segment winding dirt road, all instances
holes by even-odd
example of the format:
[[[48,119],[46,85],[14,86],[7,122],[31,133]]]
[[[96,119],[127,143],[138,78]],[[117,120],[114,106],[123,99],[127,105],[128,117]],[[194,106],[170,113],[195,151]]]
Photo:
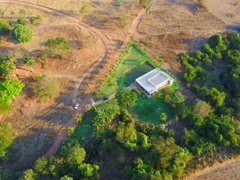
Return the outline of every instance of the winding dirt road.
[[[68,19],[77,26],[86,28],[91,32],[99,36],[101,39],[104,45],[104,54],[98,59],[96,64],[91,67],[78,81],[77,85],[76,86],[76,92],[73,99],[73,102],[81,101],[81,105],[79,109],[74,113],[72,117],[59,133],[53,144],[50,148],[46,154],[46,155],[51,156],[56,154],[61,144],[67,137],[68,136],[67,131],[69,127],[73,127],[76,123],[75,119],[75,115],[78,113],[84,114],[82,113],[86,112],[85,106],[88,104],[89,96],[84,97],[82,100],[78,99],[78,91],[82,85],[84,80],[89,76],[90,76],[93,71],[95,71],[102,62],[107,61],[106,65],[108,66],[105,71],[102,72],[100,76],[108,71],[111,66],[115,63],[115,58],[119,56],[129,41],[132,35],[134,35],[137,31],[138,26],[140,22],[143,17],[147,12],[152,5],[152,4],[156,2],[158,0],[153,0],[151,4],[148,8],[142,10],[134,20],[129,30],[127,35],[122,44],[121,48],[116,51],[113,50],[114,48],[112,41],[102,32],[99,30],[82,22],[82,21],[77,18],[65,13],[60,10],[57,10],[53,8],[41,5],[34,4],[32,3],[14,0],[0,0],[0,3],[10,3],[22,5],[30,7],[60,16],[63,16]],[[108,58],[109,55],[112,55],[112,58]]]

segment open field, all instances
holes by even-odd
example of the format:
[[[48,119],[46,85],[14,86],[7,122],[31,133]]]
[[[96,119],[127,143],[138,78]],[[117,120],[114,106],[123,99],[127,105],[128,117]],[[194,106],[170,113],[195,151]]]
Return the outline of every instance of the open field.
[[[220,0],[222,1],[216,0],[208,0],[204,2],[204,4],[208,11],[221,20],[228,25],[228,28],[233,29],[240,30],[240,4],[239,0]]]
[[[198,172],[185,179],[190,180],[217,180],[236,180],[240,179],[240,172],[239,174],[240,168],[240,162],[239,158],[234,159],[230,160],[229,160],[221,164],[215,165],[216,166],[206,168],[201,171]]]
[[[138,28],[139,32],[138,36],[140,41],[149,49],[149,54],[153,57],[157,55],[163,58],[166,62],[170,64],[171,68],[177,71],[182,71],[180,64],[176,60],[177,54],[186,51],[190,51],[195,50],[200,47],[205,41],[208,37],[214,34],[223,32],[225,28],[225,24],[197,4],[190,0],[162,0],[156,2],[151,8],[152,13],[144,17]]]

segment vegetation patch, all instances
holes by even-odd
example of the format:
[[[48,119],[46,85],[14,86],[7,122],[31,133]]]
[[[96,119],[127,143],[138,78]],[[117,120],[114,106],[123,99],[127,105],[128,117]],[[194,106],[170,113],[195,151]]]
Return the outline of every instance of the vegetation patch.
[[[165,94],[164,92],[168,91],[173,92],[179,88],[179,84],[175,81],[174,81],[173,85],[167,89],[159,92],[149,99],[147,98],[145,94],[142,94],[138,96],[138,100],[135,104],[135,105],[131,107],[131,112],[136,115],[139,120],[144,122],[148,122],[156,124],[163,124],[167,121],[171,120],[175,118],[175,114],[174,109],[172,106],[172,104],[165,101]],[[165,113],[167,116],[166,120],[163,120],[159,117],[163,114],[161,113]]]
[[[0,35],[5,34],[6,34],[10,31],[11,25],[10,27],[10,22],[3,19],[0,19]]]
[[[150,60],[151,58],[147,55],[142,52],[136,45],[131,43],[129,47],[126,51],[126,53],[122,58],[114,71],[107,77],[107,81],[105,85],[106,86],[101,87],[96,97],[99,98],[107,96],[121,91],[126,87],[130,85],[128,80],[130,80],[129,78],[127,79],[126,73]]]
[[[15,29],[11,30],[11,36],[16,40],[21,43],[26,43],[31,41],[32,40],[33,32],[32,28],[30,26],[19,24],[18,24],[13,28]]]

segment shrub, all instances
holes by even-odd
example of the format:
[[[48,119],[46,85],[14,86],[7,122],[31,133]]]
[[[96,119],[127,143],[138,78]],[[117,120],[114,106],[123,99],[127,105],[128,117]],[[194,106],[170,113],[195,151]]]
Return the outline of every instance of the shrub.
[[[47,102],[51,100],[56,96],[57,96],[60,88],[60,83],[56,79],[48,78],[44,75],[43,76],[37,77],[35,79],[36,81],[33,85],[33,89],[37,96],[39,100],[43,102]]]
[[[139,4],[144,8],[148,7],[150,4],[152,0],[139,0]]]
[[[11,32],[11,34],[12,38],[13,38],[19,42],[22,43],[30,42],[32,39],[33,31],[31,27],[25,25],[19,24],[17,24]]]
[[[26,23],[24,19],[22,18],[18,18],[17,21],[18,25],[19,24],[25,25]]]
[[[85,5],[83,5],[80,9],[80,13],[83,14],[89,13],[89,12],[91,9],[91,5],[87,4]]]
[[[49,39],[47,43],[48,48],[56,55],[60,55],[60,56],[66,53],[70,48],[69,42],[66,39],[59,37],[55,39]]]
[[[4,34],[8,33],[11,27],[9,21],[3,20],[5,19],[0,19],[0,34]]]

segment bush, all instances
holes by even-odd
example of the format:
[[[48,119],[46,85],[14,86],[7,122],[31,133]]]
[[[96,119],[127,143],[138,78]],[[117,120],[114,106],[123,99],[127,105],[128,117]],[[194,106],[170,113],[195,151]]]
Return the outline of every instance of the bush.
[[[20,24],[25,25],[26,23],[24,19],[23,18],[19,18],[18,20],[17,18],[17,23]]]
[[[121,27],[127,27],[125,26],[129,25],[130,21],[130,19],[129,15],[125,14],[120,14],[119,17],[119,23]]]
[[[0,34],[4,34],[8,33],[11,27],[9,21],[3,20],[5,19],[0,19]]]
[[[59,37],[55,39],[49,39],[47,43],[48,48],[56,55],[60,55],[60,56],[66,53],[70,48],[69,42],[66,39]]]
[[[91,5],[87,4],[85,5],[83,5],[80,9],[80,13],[83,14],[89,13],[89,12],[91,9]]]
[[[39,101],[46,102],[50,101],[51,100],[58,95],[58,94],[60,87],[59,81],[58,81],[55,79],[47,78],[44,74],[43,76],[37,77],[35,78],[36,82],[33,85],[34,92],[35,92],[39,100]]]
[[[139,4],[144,8],[148,7],[150,4],[152,0],[139,0]]]
[[[33,31],[31,27],[25,25],[19,24],[17,24],[11,32],[11,34],[12,38],[13,38],[19,42],[22,43],[30,42],[32,39]]]

